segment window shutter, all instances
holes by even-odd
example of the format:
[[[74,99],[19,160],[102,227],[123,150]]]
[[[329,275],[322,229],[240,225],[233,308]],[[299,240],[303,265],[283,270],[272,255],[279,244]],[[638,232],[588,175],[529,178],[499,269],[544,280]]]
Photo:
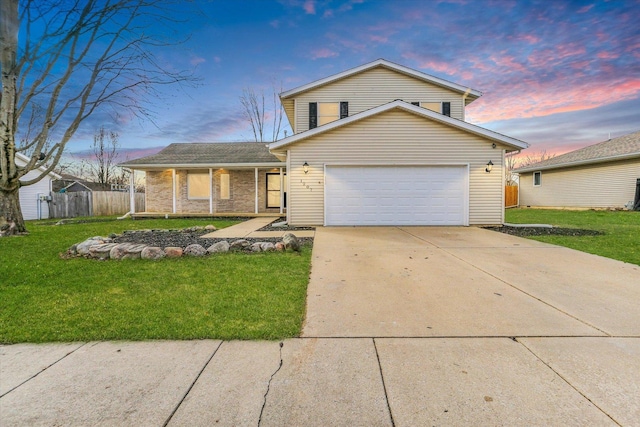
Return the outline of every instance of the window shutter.
[[[310,103],[309,104],[309,129],[312,129],[317,127],[318,120],[317,119],[317,104],[316,102],[312,102]]]
[[[418,102],[411,102],[411,104],[416,106],[420,106],[420,103]]]
[[[443,102],[442,105],[442,114],[447,116],[451,116],[451,111],[450,113],[451,107],[451,103],[449,102]]]
[[[348,102],[340,102],[340,119],[342,119],[348,117]]]

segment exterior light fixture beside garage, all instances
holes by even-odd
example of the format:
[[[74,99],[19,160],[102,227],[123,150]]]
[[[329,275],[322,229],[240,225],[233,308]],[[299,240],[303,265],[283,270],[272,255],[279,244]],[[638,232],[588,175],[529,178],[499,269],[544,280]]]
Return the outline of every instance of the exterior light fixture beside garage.
[[[308,173],[309,169],[309,165],[305,160],[305,163],[303,165],[303,171],[306,175]]]
[[[485,171],[488,173],[490,173],[492,169],[493,165],[492,161],[491,160],[487,163]]]

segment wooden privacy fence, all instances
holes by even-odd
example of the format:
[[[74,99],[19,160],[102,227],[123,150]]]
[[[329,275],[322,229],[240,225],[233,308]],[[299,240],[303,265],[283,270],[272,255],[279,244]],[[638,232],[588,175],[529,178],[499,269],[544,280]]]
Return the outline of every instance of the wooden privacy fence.
[[[505,186],[505,207],[517,207],[519,204],[519,186]]]
[[[81,216],[98,216],[121,215],[130,211],[130,194],[127,192],[117,192],[101,191],[91,192],[88,191],[84,192],[53,193],[49,208],[50,218],[69,218]],[[135,193],[135,208],[136,212],[142,212],[145,210],[144,193]]]

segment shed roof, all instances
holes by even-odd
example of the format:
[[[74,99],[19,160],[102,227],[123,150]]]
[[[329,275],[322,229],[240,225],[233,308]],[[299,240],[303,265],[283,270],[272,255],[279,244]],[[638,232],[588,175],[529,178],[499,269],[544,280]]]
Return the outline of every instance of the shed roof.
[[[633,133],[612,139],[592,145],[521,168],[514,170],[519,173],[561,168],[587,164],[606,162],[625,159],[629,158],[640,157],[640,130]]]
[[[266,166],[278,166],[282,164],[275,156],[271,154],[265,143],[249,142],[227,143],[211,143],[175,143],[171,144],[156,154],[124,162],[120,166],[136,169],[150,168],[187,167],[224,167],[243,166],[247,167]]]

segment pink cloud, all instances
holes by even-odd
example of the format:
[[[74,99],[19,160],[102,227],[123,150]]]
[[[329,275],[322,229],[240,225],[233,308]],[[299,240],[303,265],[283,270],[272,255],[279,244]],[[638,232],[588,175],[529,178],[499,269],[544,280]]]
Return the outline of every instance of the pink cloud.
[[[338,53],[327,48],[320,48],[322,49],[318,49],[311,52],[312,54],[311,59],[315,60],[316,59],[328,58],[335,57],[339,55]]]
[[[591,82],[575,85],[558,86],[556,82],[546,83],[541,83],[528,79],[523,79],[522,82],[512,85],[501,93],[494,91],[485,95],[479,100],[469,106],[467,117],[471,121],[481,123],[518,118],[540,117],[560,113],[590,109],[616,102],[636,98],[640,92],[640,79],[635,79],[624,81],[604,81],[598,85]]]
[[[376,35],[370,35],[369,38],[372,41],[380,43],[387,43],[388,41],[388,37]]]
[[[576,12],[579,13],[581,13],[579,14],[585,13],[592,9],[594,6],[594,4],[590,4],[592,5],[587,5],[581,8]]]
[[[316,14],[315,0],[306,0],[303,5],[303,8],[307,14]]]
[[[616,59],[620,56],[617,54],[612,52],[604,51],[603,52],[599,52],[597,55],[598,58],[603,59]]]

